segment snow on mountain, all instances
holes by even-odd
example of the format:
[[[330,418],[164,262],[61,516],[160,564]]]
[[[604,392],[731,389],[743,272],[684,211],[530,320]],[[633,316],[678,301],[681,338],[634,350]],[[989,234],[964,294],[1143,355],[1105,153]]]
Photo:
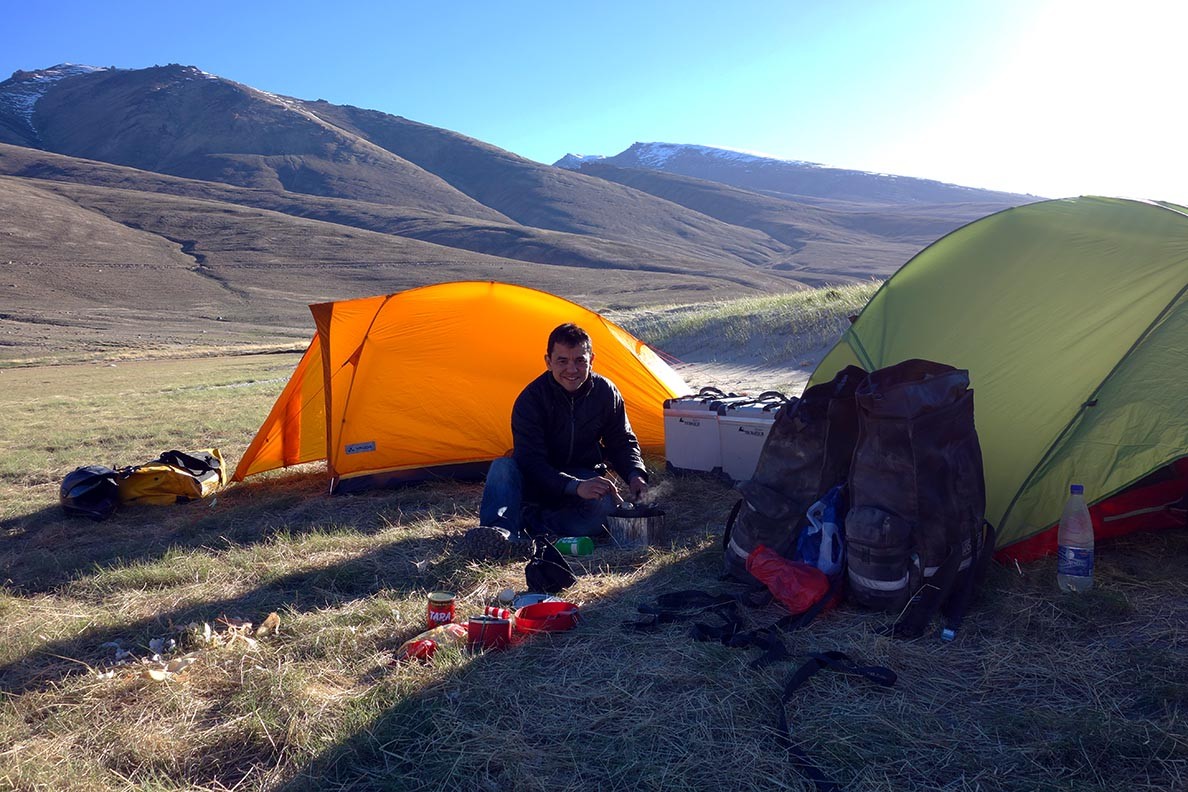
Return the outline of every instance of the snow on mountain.
[[[32,115],[37,102],[53,84],[64,78],[100,71],[109,70],[113,67],[97,67],[86,65],[64,63],[46,69],[29,72],[17,71],[7,80],[0,84],[0,112],[6,111],[23,119],[29,127],[33,130]]]
[[[598,158],[600,166],[647,170],[717,182],[748,190],[804,197],[885,204],[946,203],[973,201],[990,201],[1016,204],[1029,196],[986,190],[919,178],[841,168],[800,160],[787,160],[748,151],[700,145],[653,142],[637,142],[624,151],[609,157]],[[580,171],[594,159],[579,160],[572,155],[554,164]]]
[[[689,144],[676,144],[661,142],[637,142],[616,157],[631,156],[643,167],[663,170],[666,163],[678,155],[688,155],[739,163],[752,163],[773,162],[813,168],[828,167],[821,164],[799,160],[787,160],[760,153],[728,148]],[[553,164],[554,166],[577,170],[583,163],[609,159],[604,155],[588,155],[568,154]]]
[[[554,166],[572,170],[578,170],[584,162],[594,162],[605,159],[605,155],[589,155],[568,153],[554,164]]]
[[[766,161],[786,163],[800,166],[817,167],[825,167],[819,164],[798,160],[787,160],[753,152],[727,148],[688,144],[674,144],[659,142],[635,143],[631,148],[635,150],[635,156],[643,166],[662,169],[665,163],[678,154],[693,155],[735,162],[759,162]]]
[[[215,80],[222,79],[215,75],[204,71],[193,66],[186,66],[183,70],[190,74],[202,79]]]

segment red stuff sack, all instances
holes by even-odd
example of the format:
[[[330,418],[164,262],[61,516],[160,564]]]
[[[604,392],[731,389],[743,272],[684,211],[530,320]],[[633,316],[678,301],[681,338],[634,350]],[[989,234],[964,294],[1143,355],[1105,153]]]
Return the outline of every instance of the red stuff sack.
[[[829,592],[829,581],[824,572],[814,566],[786,559],[760,543],[747,557],[745,570],[765,585],[775,598],[795,616],[808,610]]]

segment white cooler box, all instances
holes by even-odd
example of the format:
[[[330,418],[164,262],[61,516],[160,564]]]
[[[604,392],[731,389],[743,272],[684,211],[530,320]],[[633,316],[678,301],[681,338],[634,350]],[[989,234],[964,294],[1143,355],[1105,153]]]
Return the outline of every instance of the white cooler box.
[[[749,480],[754,473],[761,451],[775,419],[776,414],[786,399],[778,400],[753,401],[749,403],[721,405],[718,410],[718,426],[722,473],[735,481]]]
[[[673,472],[720,472],[722,465],[721,444],[718,423],[718,408],[733,403],[747,401],[748,397],[726,394],[711,388],[703,388],[698,395],[665,400],[663,407],[666,467]]]

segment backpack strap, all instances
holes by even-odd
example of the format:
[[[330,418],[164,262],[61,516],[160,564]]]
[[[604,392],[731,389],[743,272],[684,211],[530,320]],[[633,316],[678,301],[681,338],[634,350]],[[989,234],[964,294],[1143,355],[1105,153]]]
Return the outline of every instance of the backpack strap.
[[[923,580],[918,588],[912,595],[892,626],[892,634],[895,638],[908,639],[919,637],[952,590],[960,567],[962,555],[961,543],[957,542],[950,545],[945,559],[931,576]]]
[[[660,625],[693,619],[705,612],[733,608],[739,603],[735,595],[723,593],[713,594],[698,590],[683,590],[660,594],[654,604],[641,604],[636,607],[639,613],[652,617],[633,622],[623,622],[624,629],[645,632],[654,632]]]
[[[750,662],[750,668],[757,668],[789,658],[781,635],[806,627],[838,595],[839,585],[831,581],[828,592],[803,613],[787,615],[767,627],[746,630],[741,616],[740,607],[754,608],[763,607],[772,601],[772,594],[762,586],[734,594],[726,593],[713,594],[698,590],[684,590],[658,595],[655,604],[642,604],[637,607],[638,612],[652,616],[636,622],[623,622],[623,629],[643,632],[655,632],[661,625],[691,620],[705,613],[716,616],[720,623],[695,622],[690,629],[690,637],[699,642],[716,642],[732,648],[757,648],[762,650],[762,654]]]
[[[818,792],[835,792],[840,787],[825,775],[796,741],[788,718],[786,706],[795,691],[820,670],[827,668],[845,674],[864,678],[880,686],[889,687],[895,684],[898,676],[890,669],[878,666],[859,666],[845,653],[838,651],[829,651],[814,654],[788,678],[780,698],[777,739],[778,743],[788,751],[791,762],[797,770],[811,781]]]
[[[750,664],[753,669],[788,657],[778,633],[781,625],[792,617],[787,617],[768,627],[746,631],[739,607],[762,607],[761,592],[751,590],[737,594],[711,594],[701,591],[682,591],[659,595],[656,605],[639,605],[639,612],[653,614],[653,619],[632,623],[625,623],[624,628],[653,632],[659,625],[695,619],[705,614],[717,617],[719,623],[711,624],[701,621],[695,622],[689,630],[690,637],[699,642],[713,642],[734,648],[760,648],[764,653]],[[696,612],[688,612],[681,608],[696,608]],[[771,598],[769,593],[765,601],[770,602]]]
[[[980,586],[988,568],[990,559],[994,552],[996,541],[996,529],[988,521],[983,521],[982,525],[971,532],[970,540],[974,553],[966,575],[946,602],[941,611],[945,621],[941,636],[942,640],[949,641],[953,640],[976,591]]]
[[[170,450],[161,454],[158,461],[181,468],[195,475],[201,476],[206,473],[220,471],[220,466],[217,459],[212,454],[203,454],[199,456],[192,455],[178,450]]]
[[[698,590],[684,590],[658,595],[655,606],[644,605],[639,607],[640,613],[661,612],[651,608],[668,609],[682,609],[697,608],[708,609],[721,607],[736,602],[737,598],[733,595],[725,593],[713,594]]]
[[[730,542],[732,531],[736,520],[744,501],[740,498],[733,506],[729,514],[725,524],[722,546],[724,552],[728,549]]]
[[[977,528],[972,529],[968,538],[972,551],[966,574],[961,575],[962,543],[954,543],[950,548],[949,554],[933,576],[913,595],[892,627],[894,637],[907,639],[919,637],[938,610],[944,616],[946,624],[942,631],[942,640],[953,640],[975,592],[985,574],[994,546],[996,533],[992,525],[983,520]]]
[[[722,643],[733,648],[747,648],[756,647],[763,650],[763,654],[751,661],[750,667],[756,669],[774,662],[789,659],[782,637],[783,634],[796,631],[809,625],[832,600],[839,594],[840,588],[837,582],[831,581],[828,591],[807,610],[800,614],[788,614],[769,626],[748,631],[742,631],[741,626]],[[696,629],[703,625],[695,625],[693,633],[694,640],[712,640],[712,633],[704,633],[706,637],[700,637]],[[772,598],[770,592],[763,588],[762,593],[766,594],[766,601],[770,602]],[[747,603],[751,607],[760,607],[763,605]]]

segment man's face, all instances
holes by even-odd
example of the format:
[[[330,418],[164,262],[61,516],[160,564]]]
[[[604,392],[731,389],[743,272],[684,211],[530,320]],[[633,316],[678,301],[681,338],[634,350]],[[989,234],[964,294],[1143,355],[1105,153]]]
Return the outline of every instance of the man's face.
[[[568,392],[575,392],[580,388],[589,376],[593,358],[593,354],[583,346],[572,347],[558,343],[554,345],[552,354],[546,354],[545,359],[546,365],[553,378]]]

